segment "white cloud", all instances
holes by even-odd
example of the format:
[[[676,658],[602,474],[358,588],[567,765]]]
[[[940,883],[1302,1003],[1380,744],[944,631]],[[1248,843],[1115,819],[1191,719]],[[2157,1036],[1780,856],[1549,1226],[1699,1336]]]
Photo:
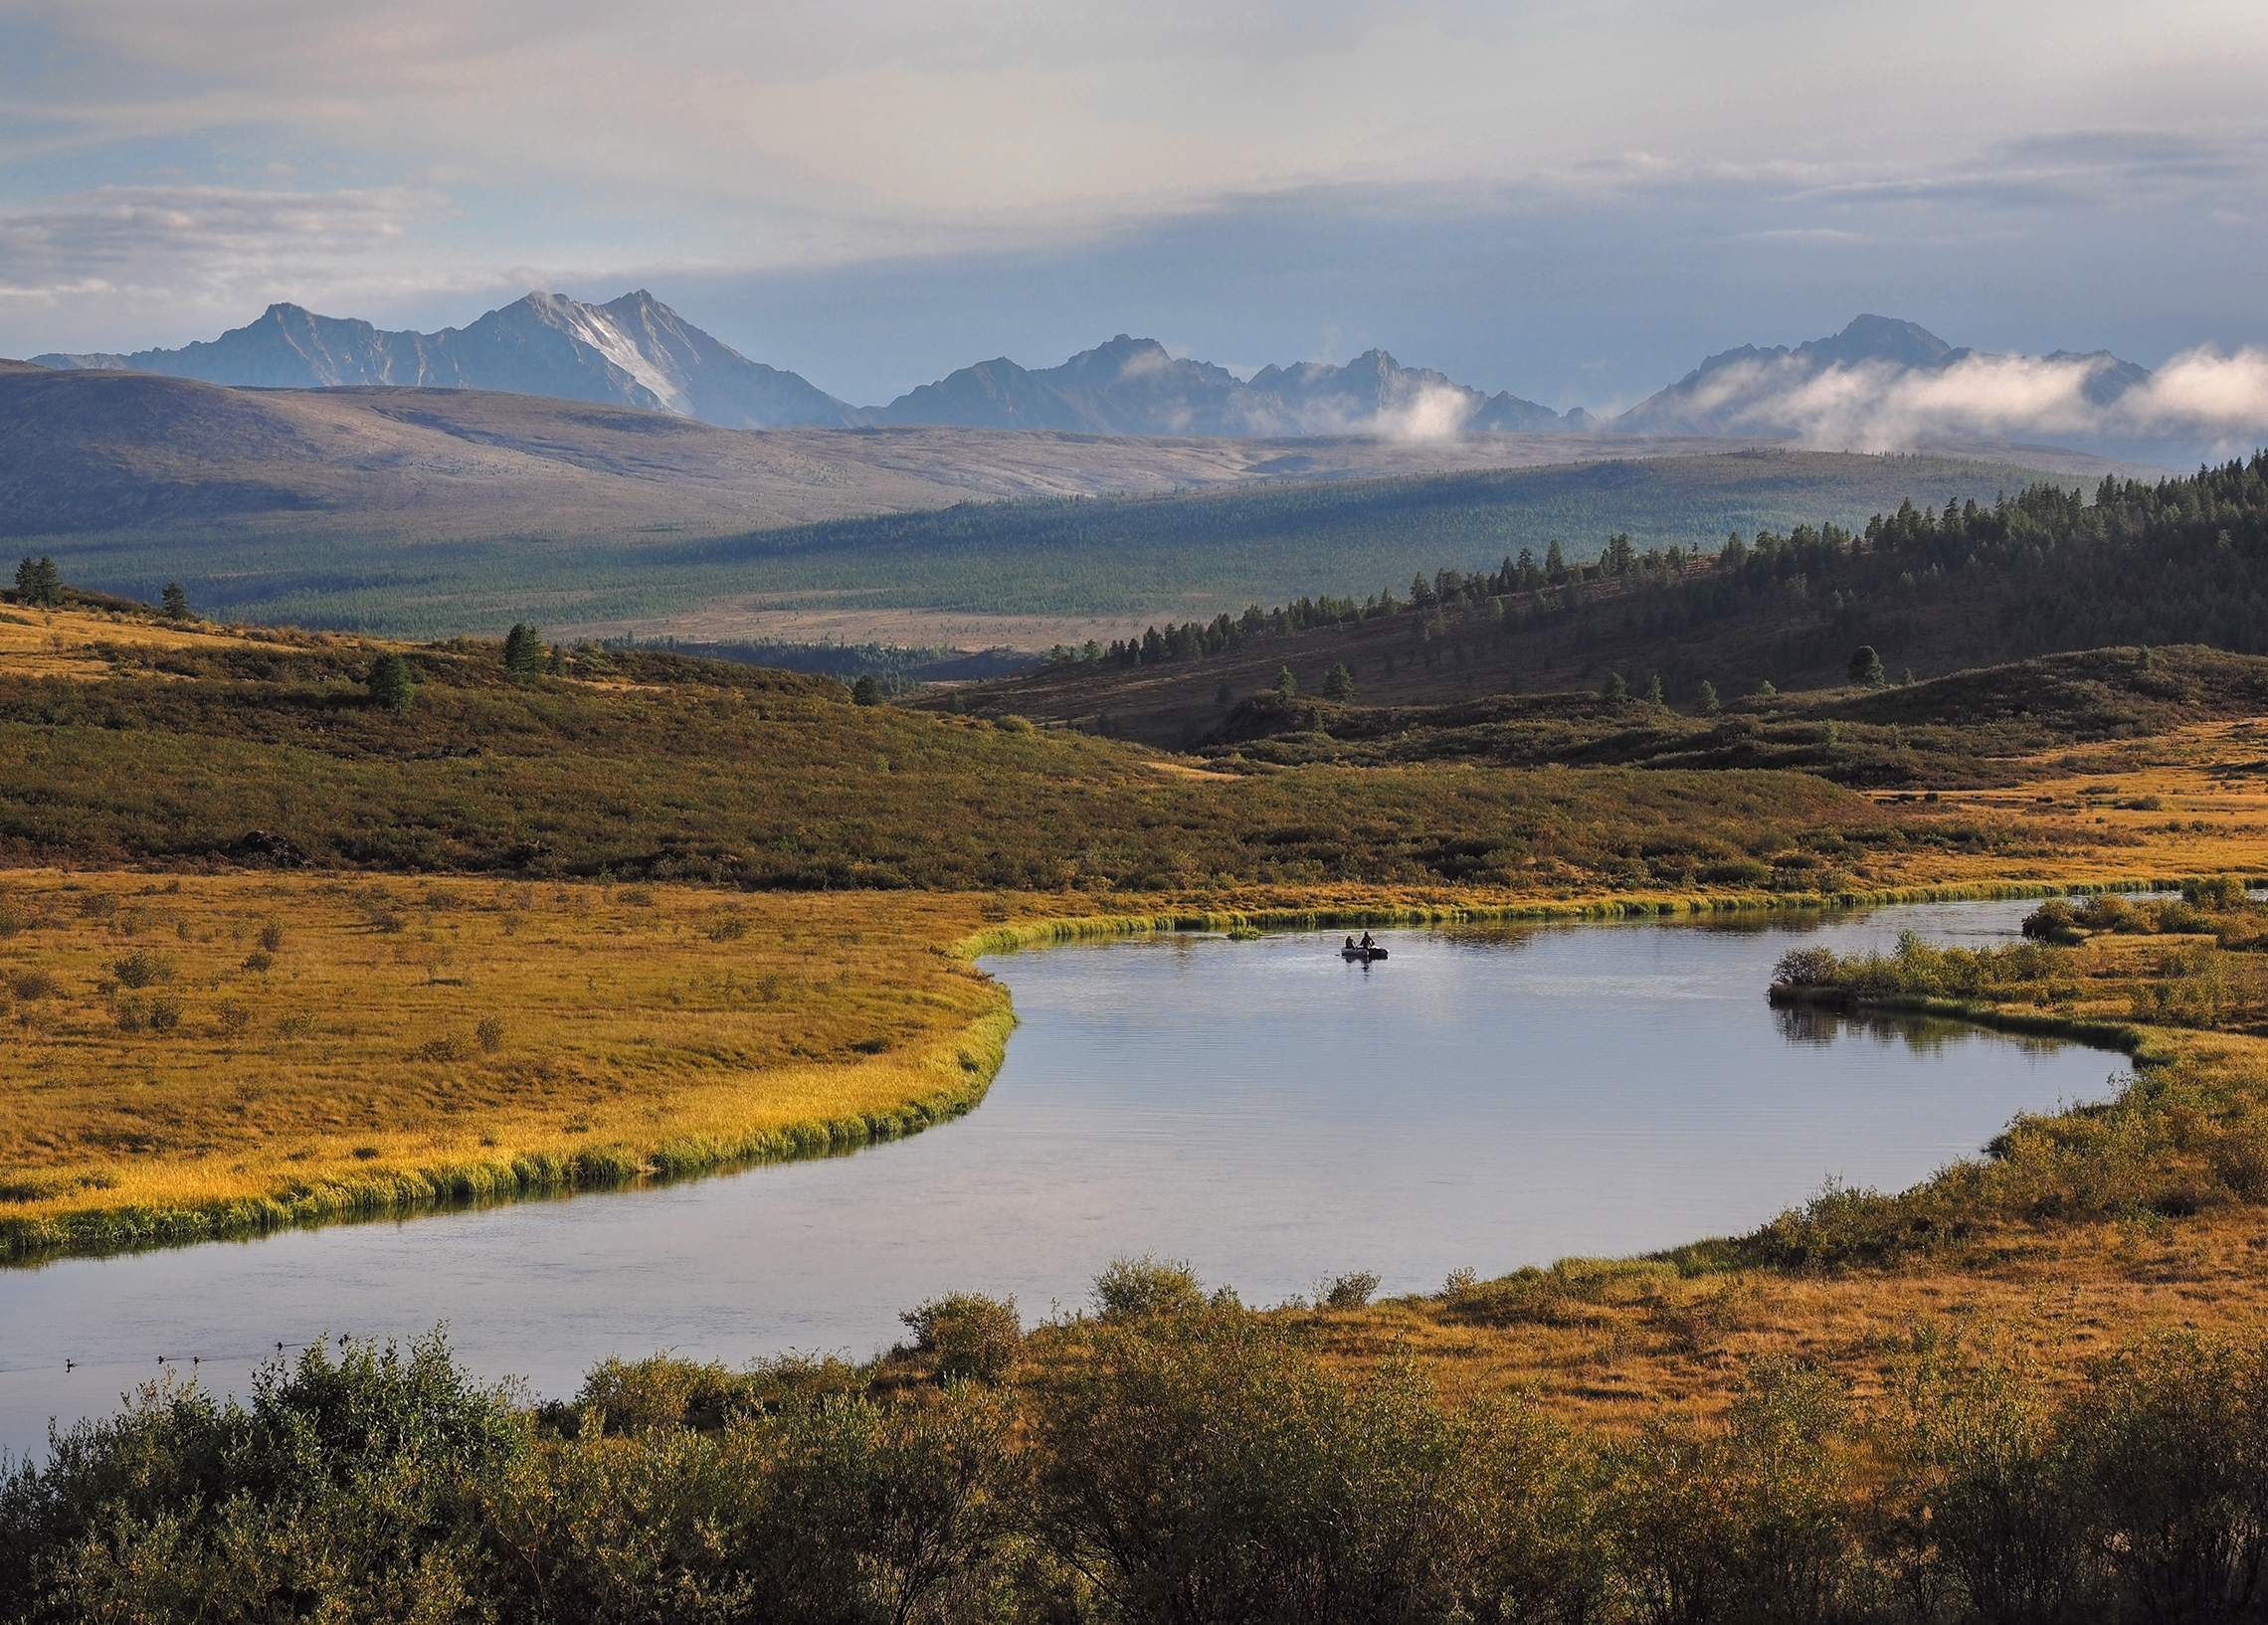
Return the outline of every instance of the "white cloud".
[[[2247,348],[2228,355],[2202,347],[2174,357],[2149,379],[2113,395],[2106,386],[2117,363],[2108,357],[1971,356],[1941,370],[1906,369],[1879,361],[1812,372],[1788,359],[1736,364],[1709,376],[1695,393],[1695,406],[1736,426],[1759,430],[1792,430],[1811,445],[1841,450],[1890,452],[1940,439],[1995,438],[2103,441],[2175,440],[2233,449],[2268,439],[2268,351]]]

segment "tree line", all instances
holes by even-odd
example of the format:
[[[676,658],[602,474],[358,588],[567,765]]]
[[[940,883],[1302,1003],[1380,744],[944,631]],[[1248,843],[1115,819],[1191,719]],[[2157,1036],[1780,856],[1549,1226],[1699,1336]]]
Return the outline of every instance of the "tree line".
[[[1609,535],[1593,563],[1571,563],[1556,540],[1540,560],[1525,547],[1493,571],[1418,574],[1404,597],[1389,588],[1361,600],[1327,595],[1145,631],[1141,636],[1050,651],[1054,664],[1099,659],[1136,667],[1235,651],[1253,640],[1389,617],[1483,613],[1502,636],[1620,603],[1629,627],[1647,637],[1676,637],[1764,605],[1786,604],[1792,620],[1824,616],[1845,646],[1892,641],[1901,618],[1984,597],[2002,657],[2121,643],[2201,642],[2238,652],[2268,652],[2268,452],[2155,482],[2106,476],[2091,495],[2046,481],[1984,504],[1969,497],[1935,506],[1909,499],[1855,531],[1831,522],[1730,534],[1716,551],[1639,546],[1627,532]]]

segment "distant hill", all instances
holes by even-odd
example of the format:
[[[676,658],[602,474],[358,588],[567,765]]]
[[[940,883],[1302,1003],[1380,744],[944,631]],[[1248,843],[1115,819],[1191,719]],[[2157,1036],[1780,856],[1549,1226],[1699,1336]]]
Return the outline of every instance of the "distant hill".
[[[1364,760],[1479,754],[1503,761],[1550,744],[1544,734],[1514,746],[1492,729],[1568,716],[1625,716],[1624,706],[1601,703],[1610,673],[1627,683],[1629,726],[1651,726],[1636,699],[1656,679],[1667,706],[1706,715],[1708,683],[1725,704],[1769,682],[1783,689],[1844,687],[1858,645],[1871,646],[1893,682],[2065,650],[2198,644],[2252,656],[2268,654],[2268,453],[2156,483],[2105,478],[2087,492],[2047,481],[1990,502],[1888,503],[1862,526],[1806,522],[1701,552],[1619,545],[1592,564],[1525,552],[1484,573],[1452,566],[1412,584],[1396,601],[1306,599],[1237,618],[1148,628],[1135,645],[1101,649],[962,694],[959,704],[981,714],[1012,713],[1165,745],[1269,746],[1271,760],[1343,756]],[[2003,686],[1985,703],[1971,686],[1972,711],[2034,735],[2057,728],[2042,697]],[[1898,688],[1868,692],[1843,715],[1886,726],[1932,720]],[[1353,702],[1316,705],[1335,666],[1352,674]],[[2249,688],[2214,714],[2257,714],[2258,692]],[[2160,673],[2140,686],[2178,700],[2182,682]],[[2156,729],[2108,712],[2089,728]],[[1287,700],[1271,691],[1286,668],[1295,691]],[[1597,754],[1553,760],[1636,760]],[[1775,765],[1749,760],[1675,765]]]
[[[749,360],[687,321],[642,289],[600,306],[536,291],[464,327],[429,334],[378,329],[366,321],[322,316],[290,303],[272,304],[259,320],[212,341],[130,354],[48,354],[33,358],[39,365],[60,370],[103,369],[156,374],[225,385],[293,388],[387,385],[472,389],[640,407],[731,428],[815,425],[843,427],[856,420],[851,408],[796,375]]]
[[[1554,538],[1584,558],[1617,529],[1680,548],[1816,514],[1856,522],[1914,489],[1985,500],[2040,473],[1990,462],[1759,451],[1757,442],[1558,435],[1475,437],[1449,441],[1164,439],[942,428],[734,432],[636,408],[468,391],[359,386],[325,390],[244,390],[117,371],[0,370],[0,531],[15,552],[54,553],[72,583],[147,598],[179,579],[201,611],[240,619],[431,635],[497,629],[533,615],[551,627],[720,642],[789,638],[1041,648],[1069,633],[1031,618],[1189,616],[1306,593],[1371,590],[1441,562],[1466,568]]]
[[[1031,371],[1004,357],[962,369],[862,415],[873,424],[944,424],[1001,429],[1045,429],[1140,435],[1264,437],[1370,435],[1439,438],[1458,433],[1561,433],[1599,427],[1581,408],[1567,415],[1504,393],[1491,397],[1428,369],[1405,368],[1383,349],[1373,349],[1344,366],[1310,362],[1265,368],[1247,382],[1216,365],[1171,355],[1157,340],[1119,334],[1106,344],[1075,355],[1058,367]]]

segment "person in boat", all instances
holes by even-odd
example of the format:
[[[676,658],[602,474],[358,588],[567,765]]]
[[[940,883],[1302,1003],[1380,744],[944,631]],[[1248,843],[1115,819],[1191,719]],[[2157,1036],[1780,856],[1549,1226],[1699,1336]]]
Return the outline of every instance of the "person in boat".
[[[1344,946],[1346,951],[1351,951],[1355,950],[1357,946],[1355,940],[1352,935],[1346,937]]]
[[[1362,936],[1359,947],[1367,952],[1375,946],[1372,934],[1367,931]]]

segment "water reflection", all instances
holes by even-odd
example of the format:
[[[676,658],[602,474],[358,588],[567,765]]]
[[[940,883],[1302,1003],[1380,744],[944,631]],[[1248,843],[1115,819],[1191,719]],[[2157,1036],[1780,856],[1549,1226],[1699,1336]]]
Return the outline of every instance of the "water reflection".
[[[1810,1006],[1776,1007],[1774,1014],[1782,1036],[1791,1044],[1826,1049],[1842,1036],[1861,1038],[1877,1044],[1899,1044],[1916,1055],[1940,1055],[1952,1047],[1977,1040],[1979,1028],[1970,1022],[1919,1013],[1889,1012],[1854,1013]],[[1993,1036],[2022,1054],[2045,1057],[2066,1047],[2061,1039],[2033,1034],[2000,1031]]]

